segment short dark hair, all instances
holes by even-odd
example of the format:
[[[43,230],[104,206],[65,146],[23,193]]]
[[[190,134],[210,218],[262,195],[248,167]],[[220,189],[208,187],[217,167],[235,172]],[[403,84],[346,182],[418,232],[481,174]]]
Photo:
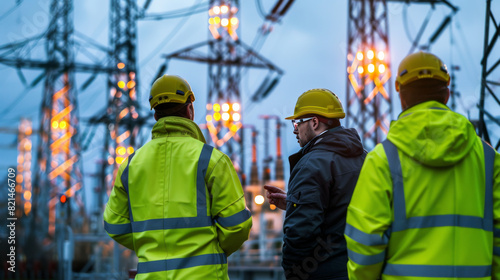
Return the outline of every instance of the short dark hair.
[[[435,79],[419,79],[408,84],[400,86],[400,98],[405,101],[408,108],[423,102],[430,101],[437,101],[441,103],[445,104],[448,93],[448,86],[447,82]]]
[[[189,118],[188,110],[188,106],[187,105],[191,103],[191,102],[190,98],[186,103],[164,103],[160,104],[155,107],[154,106],[155,113],[158,119],[160,119],[164,117],[175,116],[187,118]]]
[[[313,114],[308,114],[303,116],[300,118],[314,117],[318,118],[319,121],[327,126],[327,129],[331,129],[340,126],[340,120],[337,118],[327,118],[319,115]]]

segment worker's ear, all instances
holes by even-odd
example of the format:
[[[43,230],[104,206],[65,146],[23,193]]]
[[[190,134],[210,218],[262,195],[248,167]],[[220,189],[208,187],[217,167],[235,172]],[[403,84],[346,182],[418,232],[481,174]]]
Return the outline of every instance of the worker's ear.
[[[449,99],[450,95],[450,90],[451,89],[447,88],[447,94],[446,95],[444,104],[446,105]]]
[[[188,106],[188,115],[189,119],[193,121],[194,119],[194,108],[193,103],[189,103]]]
[[[157,122],[159,119],[157,115],[155,111],[154,116],[154,118]]]

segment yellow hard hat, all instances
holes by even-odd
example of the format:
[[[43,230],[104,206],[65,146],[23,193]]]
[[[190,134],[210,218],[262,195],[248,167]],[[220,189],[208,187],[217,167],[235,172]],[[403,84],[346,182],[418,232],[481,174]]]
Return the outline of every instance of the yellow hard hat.
[[[424,52],[417,52],[419,53],[414,53],[407,56],[402,60],[398,68],[398,72],[395,84],[396,84],[396,91],[400,91],[400,85],[405,85],[418,79],[436,79],[444,81],[449,85],[450,77],[446,65],[436,56],[432,54]]]
[[[284,119],[296,119],[301,117],[305,115],[312,114],[322,116],[326,118],[345,118],[345,113],[341,103],[338,97],[334,93],[327,89],[312,89],[303,93],[298,99],[296,103],[294,111],[294,115]]]
[[[158,105],[164,103],[186,103],[189,97],[192,103],[195,99],[194,94],[190,86],[187,81],[180,77],[175,75],[164,75],[157,79],[153,84],[150,93],[149,100],[151,108],[152,109]]]

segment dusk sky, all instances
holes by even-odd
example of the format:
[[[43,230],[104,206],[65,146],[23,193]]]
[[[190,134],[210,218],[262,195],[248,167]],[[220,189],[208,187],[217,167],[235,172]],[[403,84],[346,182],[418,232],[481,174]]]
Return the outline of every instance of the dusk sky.
[[[314,88],[327,88],[338,94],[345,107],[346,101],[347,14],[348,0],[329,0],[303,1],[296,0],[288,12],[274,27],[259,52],[284,71],[283,77],[269,97],[256,105],[248,100],[264,78],[265,72],[250,69],[243,77],[240,87],[242,97],[243,123],[256,125],[263,136],[263,122],[258,116],[265,114],[277,115],[282,119],[292,114],[297,97],[306,90]],[[440,57],[448,66],[456,65],[461,68],[456,74],[456,89],[460,93],[456,111],[473,119],[478,119],[477,105],[480,96],[481,60],[483,53],[486,0],[455,0],[451,2],[460,9],[455,15],[451,24],[431,47],[430,51]],[[156,21],[138,21],[138,34],[139,96],[143,114],[149,112],[148,94],[153,78],[163,61],[162,56],[208,39],[208,12],[185,17]],[[29,90],[24,87],[15,69],[0,64],[0,75],[2,79],[2,101],[0,105],[0,128],[17,129],[20,117],[31,118],[35,130],[40,125],[39,120],[43,83]],[[0,21],[2,28],[0,35],[0,45],[31,37],[44,32],[49,22],[49,0],[25,0],[16,8],[16,0],[5,0],[0,7]],[[431,7],[427,4],[408,4],[389,2],[388,6],[391,72],[395,74],[399,62],[406,56],[410,48],[410,38],[414,38]],[[87,36],[102,45],[108,46],[109,1],[97,0],[74,0],[74,27],[76,32]],[[198,63],[173,60],[169,63],[167,73],[179,75],[190,83],[196,96],[195,108],[196,114],[195,122],[200,123],[204,122],[207,91],[207,65]],[[238,35],[247,45],[251,44],[264,20],[259,14],[257,3],[261,2],[264,11],[268,12],[277,1],[258,0],[240,2]],[[103,109],[106,103],[106,75],[100,75],[85,91],[78,90],[79,114],[83,121]],[[96,161],[103,145],[104,128],[100,126],[89,149],[83,152],[85,185],[91,187],[96,183],[90,175],[96,172]],[[160,13],[189,7],[196,4],[209,2],[205,0],[186,1],[173,1],[153,0],[147,13]],[[3,133],[0,141],[2,157],[0,164],[3,169],[16,164],[16,149],[7,147],[16,143],[16,135]],[[426,42],[451,10],[443,5],[437,5],[431,14],[431,18],[421,41]],[[288,121],[283,132],[283,151],[285,158],[300,149]],[[106,57],[83,43],[76,47],[76,61],[91,62],[84,49],[88,47],[93,55],[102,60]],[[42,40],[32,51],[33,58],[44,59],[44,46]],[[29,83],[39,75],[41,70],[22,70]],[[401,111],[397,94],[393,88],[394,119]],[[76,74],[76,82],[79,89],[90,74]],[[490,96],[486,101],[496,116],[500,115],[500,108],[491,105],[493,100]],[[259,137],[259,159],[263,158],[263,138]],[[492,11],[500,11],[500,1],[492,1]],[[500,48],[496,47],[490,57],[497,59],[500,55]],[[87,127],[82,120],[79,131],[84,132]],[[143,129],[143,135],[150,135],[149,129]],[[387,87],[394,87],[393,77]],[[270,151],[275,151],[273,137]],[[143,6],[144,0],[138,0],[139,6]],[[499,81],[500,73],[492,78]],[[285,169],[288,174],[288,165],[285,159]],[[269,134],[274,136],[274,127]],[[497,140],[500,133],[496,131]]]

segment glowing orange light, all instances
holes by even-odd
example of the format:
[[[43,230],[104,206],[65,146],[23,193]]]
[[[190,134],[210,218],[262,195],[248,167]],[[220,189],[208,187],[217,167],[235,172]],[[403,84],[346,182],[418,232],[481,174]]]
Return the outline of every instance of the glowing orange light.
[[[239,111],[240,109],[240,104],[238,103],[233,103],[232,107],[233,111]]]
[[[219,104],[217,103],[213,105],[213,109],[215,112],[219,112],[221,108]]]
[[[112,157],[108,157],[108,163],[109,165],[113,165],[114,163],[114,159]]]
[[[119,156],[117,157],[116,158],[116,162],[117,164],[121,164],[124,160],[124,158]]]
[[[32,145],[30,141],[26,141],[24,144],[24,148],[26,151],[30,151],[32,147]]]
[[[384,64],[380,64],[378,67],[379,74],[380,73],[384,73],[386,68],[385,69],[385,65]]]
[[[231,25],[236,26],[234,25],[238,25],[239,21],[238,18],[234,17],[233,16],[230,20]]]
[[[125,86],[125,82],[124,81],[120,81],[117,83],[118,87],[123,89]]]
[[[219,121],[221,117],[221,114],[217,112],[217,114],[216,112],[213,116],[215,121]]]
[[[30,200],[32,195],[31,191],[28,190],[24,192],[23,196],[25,200]]]
[[[59,123],[57,121],[53,121],[52,123],[52,127],[53,129],[57,129],[59,127]]]
[[[220,7],[218,6],[214,6],[212,9],[213,13],[215,14],[219,14],[220,12]]]
[[[212,116],[210,115],[206,115],[206,120],[207,122],[211,122],[212,120]]]
[[[229,105],[228,103],[224,103],[222,106],[222,111],[227,112],[228,111],[230,106]]]
[[[238,126],[233,124],[230,128],[231,131],[234,132],[238,131],[239,127]]]
[[[19,173],[16,177],[16,182],[18,183],[22,183],[23,181],[23,176],[20,174]]]
[[[130,154],[134,153],[134,148],[131,146],[130,145],[127,149],[127,153]]]
[[[359,74],[363,74],[364,72],[364,68],[362,66],[358,66],[357,70]]]
[[[262,195],[258,195],[256,196],[255,196],[254,200],[256,204],[260,205],[263,204],[265,199],[264,198]]]
[[[357,52],[356,57],[359,61],[363,60],[363,53],[361,52]]]
[[[374,51],[373,50],[369,50],[367,53],[367,58],[369,59],[373,59],[374,57]]]
[[[369,64],[368,67],[368,71],[369,73],[373,73],[375,71],[375,67],[374,64]]]
[[[221,20],[221,25],[225,27],[228,26],[229,22],[228,19],[224,18]]]
[[[122,62],[121,62],[117,64],[117,68],[119,69],[123,69],[125,66],[126,65]]]
[[[275,210],[276,208],[277,207],[273,204],[271,204],[270,207],[271,210]]]
[[[239,121],[241,119],[241,115],[238,113],[234,113],[233,116],[233,120],[235,121]]]
[[[222,119],[225,121],[229,120],[230,116],[228,113],[223,113],[222,115]]]
[[[61,203],[66,203],[67,199],[66,195],[61,195],[60,200]]]
[[[212,104],[208,103],[206,106],[206,110],[208,111],[212,110]]]
[[[124,155],[126,152],[126,148],[122,146],[121,146],[116,149],[116,150],[119,155]]]
[[[136,85],[135,81],[129,81],[127,84],[127,88],[131,89],[131,88],[135,87],[135,83]]]
[[[61,121],[59,125],[59,126],[61,129],[65,129],[67,125],[67,122],[65,121]]]
[[[383,60],[385,57],[385,53],[383,51],[379,51],[377,56],[379,60]]]
[[[220,8],[220,12],[223,14],[227,13],[228,11],[229,10],[227,5],[222,5]]]

